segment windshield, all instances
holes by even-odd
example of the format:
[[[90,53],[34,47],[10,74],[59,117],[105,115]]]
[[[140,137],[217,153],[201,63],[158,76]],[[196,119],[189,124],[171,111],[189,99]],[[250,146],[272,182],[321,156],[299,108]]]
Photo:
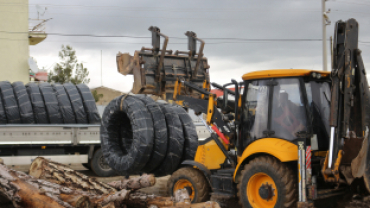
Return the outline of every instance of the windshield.
[[[291,141],[299,137],[299,134],[307,131],[306,126],[306,112],[301,93],[300,87],[299,80],[295,78],[287,78],[285,79],[276,79],[277,83],[274,87],[273,92],[273,103],[272,107],[271,130],[275,132],[273,137],[285,139]]]
[[[330,128],[329,124],[330,110],[330,104],[331,94],[330,87],[329,83],[325,82],[320,82],[310,81],[305,84],[306,86],[307,95],[309,107],[313,117],[312,125],[314,134],[317,134],[319,150],[324,150],[328,149],[329,139],[329,134]]]

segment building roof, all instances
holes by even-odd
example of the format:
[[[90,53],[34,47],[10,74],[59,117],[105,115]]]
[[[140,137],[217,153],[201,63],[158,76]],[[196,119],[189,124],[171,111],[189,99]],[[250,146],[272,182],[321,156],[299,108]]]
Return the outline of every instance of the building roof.
[[[329,71],[319,71],[315,70],[299,69],[275,69],[273,70],[266,70],[258,71],[247,73],[242,76],[243,81],[244,80],[261,79],[279,77],[291,77],[308,76],[312,73],[315,72],[320,74],[324,77],[329,76],[331,72]]]

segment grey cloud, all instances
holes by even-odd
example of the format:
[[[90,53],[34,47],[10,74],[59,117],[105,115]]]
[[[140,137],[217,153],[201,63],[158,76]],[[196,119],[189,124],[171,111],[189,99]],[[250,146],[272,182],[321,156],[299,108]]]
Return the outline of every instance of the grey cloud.
[[[143,37],[150,37],[148,27],[152,25],[160,27],[162,32],[171,37],[180,37],[185,38],[184,33],[188,30],[195,31],[200,38],[250,38],[255,39],[262,38],[287,39],[292,38],[321,39],[321,1],[291,0],[210,1],[117,1],[77,1],[66,0],[52,4],[102,6],[101,8],[91,7],[57,7],[49,6],[44,18],[54,18],[46,24],[46,32],[53,33],[80,34],[113,35],[127,35]],[[240,78],[242,74],[252,70],[259,70],[275,68],[313,68],[318,70],[322,68],[322,47],[321,42],[262,42],[211,44],[218,42],[242,42],[229,40],[214,40],[206,39],[205,55],[209,60],[212,81],[227,82],[232,78]],[[49,36],[45,41],[36,46],[30,47],[31,55],[40,60],[45,60],[53,54],[57,56],[61,44],[70,44],[76,49],[78,57],[82,56],[91,74],[91,86],[100,85],[100,50],[103,50],[104,85],[120,90],[127,91],[131,89],[132,78],[124,77],[116,72],[115,55],[118,51],[132,53],[144,46],[150,47],[151,39],[109,38],[71,37]],[[327,29],[327,37],[333,35],[335,21],[340,19],[345,20],[352,17],[357,19],[360,24],[360,41],[370,41],[370,31],[367,11],[370,5],[354,5],[343,3],[339,1],[328,1],[326,6],[333,11],[329,14],[332,24]],[[169,48],[175,50],[186,50],[186,39],[179,39],[171,38]],[[363,56],[366,67],[370,62],[370,45],[361,43],[359,47],[363,50]],[[50,1],[30,0],[29,4],[51,4]],[[36,17],[34,5],[30,5],[30,17]],[[39,65],[42,65],[48,61],[39,61]]]

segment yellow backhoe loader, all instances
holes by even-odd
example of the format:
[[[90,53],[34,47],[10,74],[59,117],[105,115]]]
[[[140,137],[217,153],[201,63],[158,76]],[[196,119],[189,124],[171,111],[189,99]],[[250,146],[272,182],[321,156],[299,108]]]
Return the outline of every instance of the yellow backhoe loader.
[[[370,194],[370,156],[369,147],[370,93],[365,70],[358,44],[358,23],[354,18],[347,21],[337,21],[334,36],[331,72],[300,69],[272,70],[251,72],[243,75],[242,82],[234,81],[222,86],[209,82],[209,65],[203,55],[204,42],[193,32],[187,32],[189,51],[172,51],[166,49],[169,38],[161,33],[158,27],[151,27],[153,48],[143,48],[132,56],[120,53],[117,57],[118,71],[123,74],[133,74],[135,82],[132,92],[136,94],[150,94],[159,96],[171,103],[176,103],[186,108],[191,108],[198,114],[206,114],[204,122],[212,136],[200,142],[194,160],[184,161],[170,179],[168,185],[170,194],[179,189],[187,188],[193,203],[208,200],[210,196],[238,197],[243,207],[313,207],[317,201],[333,198],[341,198],[353,194],[365,196]],[[224,91],[222,99],[210,92],[210,85]],[[160,36],[166,40],[160,50]],[[197,41],[201,43],[197,52]],[[229,90],[230,85],[236,90]]]

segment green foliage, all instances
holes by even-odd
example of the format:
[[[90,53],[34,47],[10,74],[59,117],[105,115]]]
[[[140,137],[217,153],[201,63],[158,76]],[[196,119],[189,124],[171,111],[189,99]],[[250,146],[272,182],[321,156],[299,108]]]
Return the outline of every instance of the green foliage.
[[[98,102],[102,97],[103,99],[103,94],[98,94],[97,90],[93,90],[95,91],[92,91],[92,94],[95,100],[95,102]]]
[[[53,70],[48,75],[48,82],[64,83],[68,83],[70,82],[74,84],[79,84],[81,83],[88,84],[90,81],[89,77],[88,79],[89,72],[87,68],[84,68],[82,63],[77,63],[76,51],[69,45],[64,46],[62,44],[62,48],[60,52],[59,51],[59,56],[61,60],[61,62],[57,63]]]

